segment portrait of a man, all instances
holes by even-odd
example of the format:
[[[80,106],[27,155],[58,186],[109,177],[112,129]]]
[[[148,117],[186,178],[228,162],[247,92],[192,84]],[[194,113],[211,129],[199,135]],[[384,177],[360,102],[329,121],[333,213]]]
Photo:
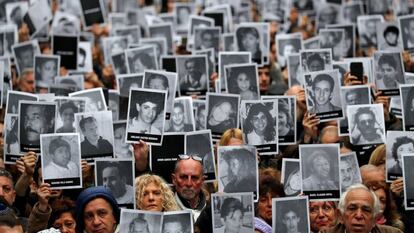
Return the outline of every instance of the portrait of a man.
[[[404,47],[404,49],[413,49],[414,47],[414,18],[412,17],[403,17],[399,19],[402,32],[402,36]]]
[[[111,143],[107,140],[102,137],[99,133],[98,124],[96,118],[93,116],[88,116],[86,117],[82,117],[79,123],[79,127],[85,139],[81,142],[81,152],[82,156],[96,155],[103,154],[113,154],[113,147]]]
[[[205,65],[203,67],[200,61],[206,61],[203,59],[201,60],[193,58],[189,58],[184,61],[184,65],[185,71],[184,71],[182,76],[180,76],[180,91],[182,92],[184,91],[207,90],[208,79],[207,78],[206,72]]]
[[[79,171],[79,167],[73,160],[72,156],[76,156],[75,151],[71,147],[70,143],[63,137],[58,137],[51,139],[47,149],[48,152],[45,158],[49,158],[46,160],[52,160],[45,166],[43,175],[49,179],[53,179],[70,178],[79,177],[80,175]]]
[[[348,107],[349,127],[351,143],[355,145],[379,144],[384,142],[384,128],[383,109],[382,105],[374,105],[370,106],[358,105]],[[377,121],[377,117],[379,117]],[[352,114],[349,113],[352,112]]]
[[[311,86],[313,97],[313,101],[314,105],[311,110],[312,112],[317,113],[322,113],[336,111],[340,111],[342,107],[335,106],[335,105],[331,103],[331,101],[333,97],[333,93],[335,85],[335,82],[333,78],[328,74],[321,73],[321,74],[316,75],[312,82],[312,88]]]
[[[131,185],[133,177],[132,176],[132,162],[128,161],[111,162],[103,161],[102,162],[98,161],[98,166],[100,162],[99,170],[101,170],[101,176],[102,180],[97,182],[100,185],[102,185],[110,191],[114,196],[118,204],[134,204],[134,189],[132,185]]]
[[[340,158],[340,164],[341,184],[341,191],[344,192],[350,186],[356,183],[360,183],[362,182],[358,164],[356,159],[355,154],[351,153],[352,154],[341,155]]]
[[[193,131],[194,129],[194,125],[190,123],[191,119],[185,119],[188,118],[189,114],[185,111],[184,104],[186,102],[185,100],[181,102],[175,101],[173,109],[171,115],[170,122],[170,126],[167,130],[167,132],[186,132]],[[191,111],[191,109],[187,109],[187,111]]]
[[[180,212],[175,212],[177,213],[167,214],[169,215],[164,214],[163,222],[162,227],[162,232],[165,233],[188,233],[192,232],[192,218],[190,214],[191,213],[185,212],[186,213]]]
[[[405,83],[404,79],[404,75],[402,69],[400,53],[384,53],[376,52],[374,55],[374,61],[376,61],[375,71],[377,71],[376,80],[377,87],[381,90],[384,89],[399,89],[399,84],[403,84]]]
[[[310,232],[308,222],[309,224],[307,201],[308,203],[308,198],[304,197],[288,197],[286,198],[278,198],[272,199],[272,215],[274,216],[272,225],[275,233],[297,233]]]

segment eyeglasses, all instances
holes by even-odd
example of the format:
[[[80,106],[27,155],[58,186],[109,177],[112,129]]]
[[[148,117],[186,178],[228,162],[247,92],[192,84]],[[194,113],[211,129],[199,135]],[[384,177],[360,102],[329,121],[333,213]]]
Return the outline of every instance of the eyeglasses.
[[[179,154],[181,155],[177,155],[179,156],[179,160],[187,160],[191,158],[194,160],[199,162],[202,163],[203,159],[197,155],[193,155]]]

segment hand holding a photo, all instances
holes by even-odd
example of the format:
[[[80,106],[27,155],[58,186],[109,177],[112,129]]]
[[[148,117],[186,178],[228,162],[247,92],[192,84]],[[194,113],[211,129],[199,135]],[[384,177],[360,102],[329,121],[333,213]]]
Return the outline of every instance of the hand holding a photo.
[[[18,169],[21,173],[26,175],[29,176],[33,176],[36,163],[37,157],[36,153],[29,151],[31,152],[25,153],[27,154],[20,158],[22,159],[16,161],[16,165]]]
[[[391,183],[390,188],[391,192],[397,197],[400,197],[401,194],[404,190],[404,184],[403,177],[401,177],[396,180],[395,180]]]
[[[132,144],[134,149],[134,153],[135,161],[136,165],[135,165],[138,171],[143,171],[147,168],[148,164],[148,148],[149,148],[147,143],[141,140],[137,143]]]
[[[23,42],[28,41],[30,40],[29,29],[26,23],[23,22],[21,26],[18,31],[18,34],[19,42]]]
[[[384,117],[386,121],[389,121],[390,117],[389,113],[390,97],[388,96],[384,96],[381,91],[377,91],[374,95],[375,101],[375,103],[384,105],[383,106],[384,112]]]
[[[316,117],[316,114],[311,114],[313,113],[306,112],[304,116],[304,118],[302,122],[304,129],[304,143],[308,143],[311,142],[311,138],[312,139],[316,140],[318,136],[318,126],[320,122],[319,118]]]
[[[39,206],[38,206],[41,211],[43,212],[47,212],[48,206],[48,202],[52,191],[50,187],[50,184],[46,183],[42,183],[38,189],[37,188],[37,193]]]
[[[81,165],[83,180],[84,180],[91,175],[92,175],[91,172],[93,172],[91,165],[90,166],[87,162],[87,160],[81,160]]]
[[[368,79],[366,75],[363,76],[363,81],[359,80],[358,77],[351,75],[350,72],[346,72],[344,76],[344,82],[345,86],[358,85],[362,85],[366,83]]]

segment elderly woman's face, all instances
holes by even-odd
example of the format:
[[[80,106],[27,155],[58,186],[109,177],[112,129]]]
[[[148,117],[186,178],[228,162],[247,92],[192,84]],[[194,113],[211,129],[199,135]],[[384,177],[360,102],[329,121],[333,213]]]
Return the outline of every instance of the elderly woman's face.
[[[279,196],[274,195],[273,197],[271,193],[266,193],[265,195],[261,195],[259,199],[258,206],[258,212],[259,216],[267,222],[271,222],[272,220],[272,198],[277,197]]]
[[[337,217],[336,213],[335,208],[332,202],[326,201],[313,201],[309,203],[309,213],[311,229],[313,232],[317,232],[323,229],[325,229],[329,228],[335,224],[336,222]]]
[[[328,177],[329,175],[330,170],[330,166],[329,161],[325,158],[321,156],[319,156],[314,159],[313,164],[314,172],[320,177]]]
[[[233,111],[232,108],[231,104],[228,102],[223,102],[218,106],[213,109],[212,114],[212,116],[216,122],[222,122],[228,119],[232,111]]]
[[[257,134],[258,133],[263,133],[268,123],[268,120],[266,116],[263,112],[259,112],[258,114],[253,116],[252,119],[253,126]]]
[[[243,213],[239,210],[238,209],[233,212],[234,213],[229,213],[229,215],[225,217],[225,223],[224,223],[226,231],[231,232],[239,232],[240,229],[242,225]]]
[[[163,210],[162,203],[163,201],[161,188],[153,182],[151,182],[144,188],[139,206],[139,208],[143,210],[156,211],[161,211]]]

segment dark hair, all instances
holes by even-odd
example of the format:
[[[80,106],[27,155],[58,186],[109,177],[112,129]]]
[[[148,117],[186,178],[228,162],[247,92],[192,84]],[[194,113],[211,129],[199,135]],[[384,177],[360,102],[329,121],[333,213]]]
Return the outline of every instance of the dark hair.
[[[393,143],[392,150],[391,149],[393,158],[397,161],[399,160],[397,151],[400,146],[404,144],[408,144],[411,143],[414,147],[414,139],[410,138],[406,136],[401,136],[403,137],[397,137],[394,144]]]
[[[254,78],[252,81],[251,77],[254,77],[255,73],[253,72],[247,72],[243,69],[231,69],[230,76],[231,76],[228,80],[228,92],[231,93],[238,93],[238,95],[240,91],[240,87],[238,85],[238,77],[243,74],[245,75],[250,84],[249,90],[255,92],[258,90],[256,89],[255,91],[255,87]]]
[[[49,145],[49,152],[50,154],[54,154],[56,150],[60,147],[66,147],[70,155],[70,146],[68,142],[60,137],[59,137],[52,140],[51,141]]]
[[[151,80],[157,79],[161,80],[164,86],[168,89],[169,87],[168,78],[163,75],[155,73],[149,73],[148,76],[148,78],[146,78],[146,83],[147,87],[149,87],[151,82]]]
[[[224,219],[228,216],[236,211],[236,210],[240,210],[241,213],[244,214],[243,207],[243,206],[240,200],[237,199],[232,197],[229,197],[224,200],[222,206],[221,204],[220,217]]]
[[[124,172],[120,172],[122,171],[122,167],[121,167],[119,162],[107,162],[109,163],[105,163],[105,167],[102,169],[102,173],[106,168],[116,168],[118,171],[118,173],[121,178],[125,176],[126,175],[122,173]]]
[[[374,120],[376,119],[375,116],[374,112],[372,111],[370,107],[361,107],[363,108],[358,108],[356,114],[354,116],[354,124],[358,125],[359,117],[364,114],[368,114],[372,116]]]
[[[184,63],[185,64],[185,68],[187,68],[187,64],[191,62],[192,63],[194,63],[195,69],[198,69],[198,62],[193,58],[188,58],[190,59],[186,59]]]
[[[332,77],[330,75],[326,74],[318,74],[314,79],[312,83],[312,90],[315,90],[315,85],[320,82],[323,81],[327,81],[330,85],[330,90],[331,94],[334,88],[334,81]]]
[[[200,34],[200,36],[201,40],[204,36],[204,35],[209,34],[214,38],[214,34],[213,31],[209,30],[202,30]]]
[[[237,121],[237,112],[234,108],[234,107],[229,100],[223,99],[219,99],[219,101],[215,104],[212,107],[210,113],[209,111],[208,119],[210,119],[212,114],[213,114],[215,109],[222,104],[226,102],[231,105],[232,112],[229,113],[229,116],[227,120],[226,120],[222,122],[228,121],[230,125],[235,125]]]
[[[242,38],[246,36],[246,34],[251,34],[255,37],[259,39],[260,37],[259,33],[257,29],[253,27],[242,27],[237,30],[236,35],[237,38]],[[243,45],[242,40],[237,40],[238,46],[240,51],[244,51],[245,49]],[[259,43],[258,46],[260,46]]]
[[[279,99],[278,102],[278,113],[282,113],[286,115],[287,120],[287,124],[289,127],[293,127],[293,119],[292,114],[291,116],[289,109],[290,111],[289,105],[288,103]]]
[[[134,64],[138,59],[142,64],[143,65],[149,69],[155,69],[155,65],[151,56],[145,53],[136,53],[132,58]]]
[[[384,39],[386,36],[386,34],[391,33],[392,33],[396,34],[397,38],[399,34],[399,30],[398,27],[397,27],[393,25],[390,25],[386,27],[383,33]]]
[[[88,117],[84,117],[80,120],[79,125],[81,130],[83,131],[86,129],[84,128],[86,123],[89,123],[96,122],[96,119],[92,116]]]
[[[4,226],[8,227],[13,228],[17,226],[21,226],[23,229],[23,227],[20,221],[17,217],[12,214],[3,214],[1,215],[0,216],[0,226]]]
[[[84,49],[80,47],[79,46],[79,51],[80,55],[84,56],[85,57],[86,57],[86,53],[85,49]]]
[[[384,64],[388,64],[389,65],[395,69],[397,69],[397,63],[392,55],[384,54],[382,54],[379,59],[378,62],[378,64],[380,67],[384,65]]]
[[[149,225],[146,219],[141,215],[139,215],[139,216],[135,218],[130,222],[129,227],[129,233],[134,232],[134,227],[136,224],[141,225],[146,225],[146,229],[148,233],[149,232],[149,228],[148,224]]]
[[[321,55],[317,53],[314,53],[312,54],[306,58],[307,64],[309,67],[310,65],[313,61],[318,61],[322,64],[324,64],[324,60],[321,56]]]
[[[13,184],[13,177],[11,173],[7,170],[4,168],[0,168],[0,177],[5,177],[11,180]]]
[[[53,227],[54,222],[59,218],[60,218],[62,214],[66,213],[70,213],[74,220],[74,222],[76,218],[75,213],[75,202],[69,199],[65,199],[59,200],[59,199],[54,202],[53,203],[52,208],[52,212],[49,219],[48,223],[48,227]]]
[[[254,116],[258,115],[261,111],[264,114],[267,120],[267,124],[265,129],[264,132],[264,139],[267,141],[273,141],[276,134],[276,131],[274,127],[276,123],[274,119],[269,112],[272,108],[261,103],[257,103],[259,104],[252,104],[250,108],[246,119],[243,125],[245,131],[248,133],[252,132],[254,130],[254,126],[251,122]]]
[[[259,195],[260,197],[264,196],[269,193],[273,196],[271,197],[285,197],[285,194],[283,185],[274,177],[269,174],[264,174],[263,177],[261,177],[259,185]]]
[[[163,109],[164,105],[164,99],[160,99],[159,97],[160,97],[159,93],[153,93],[149,92],[144,94],[139,93],[140,95],[136,96],[140,98],[135,98],[136,102],[136,104],[139,104],[140,106],[145,103],[148,102],[154,103],[157,106],[156,111],[157,117]],[[130,116],[133,117],[138,116],[139,114],[138,110],[136,109],[135,104],[131,104],[130,111]],[[134,94],[133,92],[132,95]]]
[[[70,108],[75,112],[73,113],[77,113],[79,111],[75,104],[71,101],[68,101],[62,104],[61,105],[59,109],[60,116],[61,115],[62,115],[64,111],[65,110],[69,108]]]
[[[185,112],[184,105],[183,104],[179,102],[175,102],[173,106],[173,108],[177,108],[175,107],[181,108],[181,109],[183,113]]]

